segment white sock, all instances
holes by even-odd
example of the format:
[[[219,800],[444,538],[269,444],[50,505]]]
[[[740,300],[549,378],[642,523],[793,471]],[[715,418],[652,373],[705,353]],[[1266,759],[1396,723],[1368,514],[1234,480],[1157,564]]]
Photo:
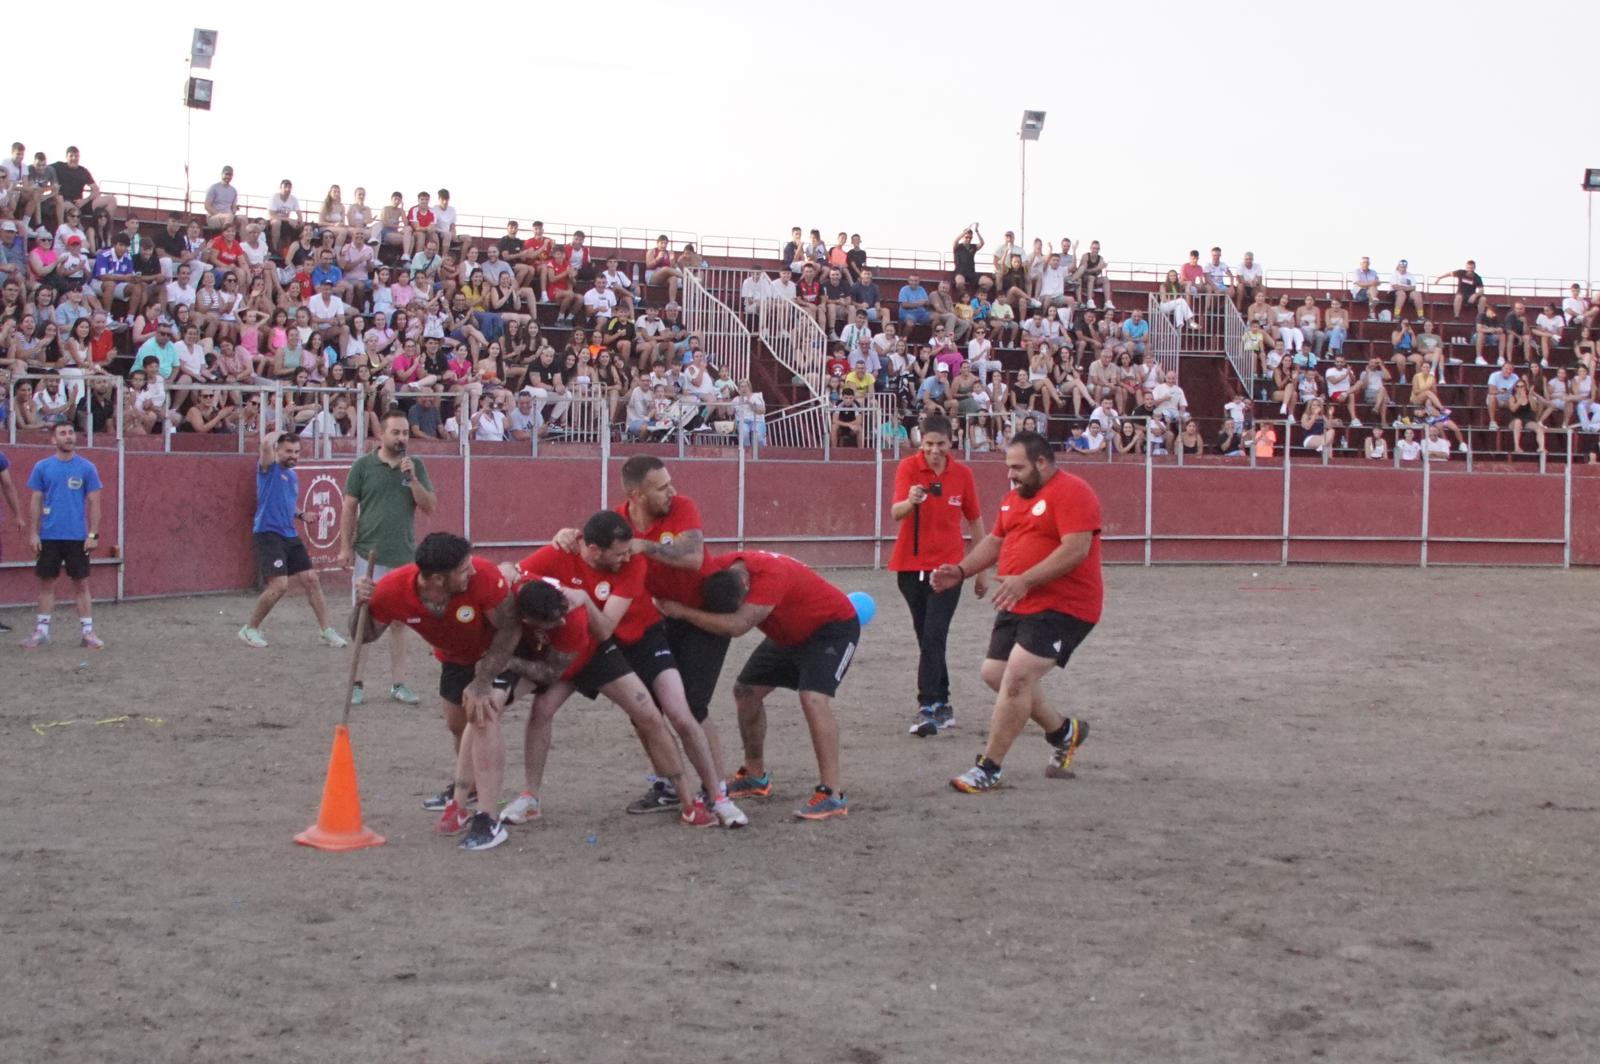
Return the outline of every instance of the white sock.
[[[36,629],[42,632],[48,633],[50,626],[51,615],[47,614],[38,614],[36,617]]]
[[[81,631],[86,634],[93,632],[93,626],[92,617],[88,616],[80,617],[80,623]]]

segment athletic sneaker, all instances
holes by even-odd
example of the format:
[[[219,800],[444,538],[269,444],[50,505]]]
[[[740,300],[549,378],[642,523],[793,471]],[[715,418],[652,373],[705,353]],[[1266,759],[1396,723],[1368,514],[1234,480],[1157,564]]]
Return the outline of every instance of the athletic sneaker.
[[[472,814],[452,798],[444,809],[435,826],[437,832],[447,834],[456,834],[466,828],[473,818]],[[477,814],[484,817],[488,814]]]
[[[3,621],[0,621],[0,634],[5,634],[13,631],[12,627]]]
[[[319,635],[322,642],[329,646],[337,649],[348,646],[348,641],[335,628],[329,627],[320,630]]]
[[[21,641],[19,645],[25,648],[36,648],[48,645],[50,642],[50,637],[47,631],[36,628],[30,637]]]
[[[731,829],[735,829],[747,826],[749,822],[748,818],[730,798],[724,793],[711,804],[712,811],[722,826]]]
[[[265,648],[269,645],[260,631],[247,625],[241,628],[237,634],[239,639],[253,648]]]
[[[819,785],[813,792],[806,805],[795,812],[795,818],[810,820],[821,820],[837,816],[846,816],[848,812],[848,804],[846,796],[841,793],[833,794],[827,792]]]
[[[470,817],[467,834],[458,845],[461,849],[470,851],[487,850],[496,847],[507,840],[509,834],[503,824],[496,820],[487,812],[480,811]]]
[[[727,790],[730,798],[767,798],[774,793],[769,773],[764,772],[759,776],[753,776],[742,765],[737,771],[735,777],[729,784]]]
[[[680,801],[671,782],[663,780],[655,780],[644,795],[630,803],[626,808],[626,813],[638,815],[643,814],[676,811],[679,807]]]
[[[1055,746],[1049,763],[1046,769],[1046,776],[1052,778],[1074,778],[1071,766],[1076,751],[1087,739],[1090,727],[1086,721],[1068,718],[1069,730],[1066,743],[1060,746]]]
[[[447,784],[438,794],[422,799],[422,809],[429,811],[442,811],[453,801],[454,793],[454,782]],[[476,802],[477,794],[475,790],[469,794],[469,801]]]
[[[934,719],[940,731],[947,731],[955,727],[955,716],[953,708],[948,702],[936,703],[933,709]]]
[[[390,696],[392,700],[407,705],[417,705],[420,701],[419,697],[402,683],[391,685]]]
[[[539,799],[525,790],[503,808],[501,815],[501,821],[517,825],[539,819],[541,815]]]
[[[718,819],[707,809],[703,799],[698,797],[692,803],[684,807],[680,819],[682,823],[695,827],[710,827],[718,825]]]
[[[931,737],[937,735],[939,727],[933,706],[921,706],[919,710],[917,716],[910,727],[909,734],[919,737]]]
[[[104,649],[105,643],[92,631],[84,631],[81,636],[80,646],[89,649]]]
[[[975,766],[950,781],[952,788],[962,793],[975,794],[997,789],[1001,784],[1001,771],[997,768],[992,774],[981,765],[984,759],[982,753],[977,757]]]

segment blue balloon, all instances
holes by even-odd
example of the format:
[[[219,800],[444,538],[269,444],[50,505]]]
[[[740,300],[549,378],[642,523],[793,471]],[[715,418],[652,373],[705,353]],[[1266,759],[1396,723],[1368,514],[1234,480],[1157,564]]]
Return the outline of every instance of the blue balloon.
[[[876,609],[875,601],[869,593],[859,591],[849,593],[848,597],[856,611],[860,624],[864,626],[870,624],[875,615]]]

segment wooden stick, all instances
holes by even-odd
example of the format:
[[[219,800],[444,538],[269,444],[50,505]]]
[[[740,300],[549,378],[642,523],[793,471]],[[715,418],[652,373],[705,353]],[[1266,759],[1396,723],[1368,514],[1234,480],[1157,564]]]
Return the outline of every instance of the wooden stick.
[[[365,638],[369,615],[370,601],[361,603],[354,634],[354,649],[346,689],[346,694],[341,719],[341,725],[348,725],[353,701],[354,688],[360,674],[360,664],[364,648],[367,642]],[[375,553],[371,553],[365,560],[367,565],[369,579],[373,569]]]

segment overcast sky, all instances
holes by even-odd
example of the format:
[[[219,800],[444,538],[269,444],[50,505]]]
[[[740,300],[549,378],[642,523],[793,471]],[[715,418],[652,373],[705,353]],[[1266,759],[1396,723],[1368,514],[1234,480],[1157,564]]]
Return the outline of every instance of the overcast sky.
[[[975,218],[993,243],[1018,222],[1018,121],[1024,107],[1048,112],[1043,138],[1029,147],[1027,235],[1099,240],[1111,260],[1177,264],[1188,248],[1221,244],[1232,262],[1248,247],[1268,266],[1348,268],[1364,253],[1386,272],[1400,256],[1433,275],[1475,256],[1484,275],[1582,279],[1587,259],[1583,166],[1600,164],[1596,95],[1583,84],[1600,31],[1600,3],[1568,3],[1106,4],[738,4],[615,0],[611,4],[429,5],[400,18],[371,3],[77,5],[68,21],[50,4],[8,10],[9,36],[82,61],[82,77],[48,76],[48,86],[8,95],[6,135],[57,159],[71,141],[98,178],[182,186],[186,134],[181,94],[192,27],[219,29],[214,111],[193,115],[193,185],[202,190],[228,161],[242,190],[265,197],[287,175],[309,208],[333,181],[381,200],[389,190],[451,187],[461,213],[782,239],[790,225],[862,232],[867,247],[940,248]]]

